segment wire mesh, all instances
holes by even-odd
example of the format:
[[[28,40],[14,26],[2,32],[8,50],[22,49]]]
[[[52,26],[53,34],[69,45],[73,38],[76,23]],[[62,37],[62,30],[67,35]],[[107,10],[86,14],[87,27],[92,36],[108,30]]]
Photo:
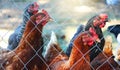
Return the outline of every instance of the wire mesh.
[[[107,5],[104,3],[103,2],[95,3],[88,0],[84,1],[78,0],[65,0],[67,1],[62,0],[58,1],[54,0],[32,0],[26,1],[28,0],[22,0],[25,2],[14,0],[8,0],[6,1],[0,0],[1,2],[0,13],[1,11],[0,18],[1,19],[0,22],[1,22],[0,27],[0,46],[2,50],[4,48],[6,51],[8,44],[8,39],[11,34],[15,31],[16,27],[18,27],[22,22],[22,18],[24,14],[23,13],[24,8],[29,4],[33,2],[37,2],[40,6],[39,10],[43,9],[43,8],[47,10],[50,15],[53,19],[53,22],[50,22],[44,27],[42,32],[40,31],[38,27],[33,28],[25,38],[24,40],[30,47],[35,54],[31,57],[27,59],[29,59],[26,63],[20,58],[18,54],[15,53],[14,52],[14,50],[10,50],[8,51],[13,52],[14,54],[23,66],[23,68],[18,69],[21,70],[30,70],[27,68],[27,64],[28,66],[36,56],[47,66],[46,70],[51,70],[50,68],[50,64],[46,64],[48,63],[44,60],[44,58],[39,55],[39,51],[43,48],[45,49],[45,47],[48,43],[50,39],[50,37],[51,31],[55,31],[56,34],[59,42],[62,49],[62,50],[60,53],[55,47],[55,49],[59,54],[58,56],[62,54],[62,53],[66,51],[68,45],[70,40],[73,36],[75,32],[75,31],[80,24],[85,24],[90,17],[103,12],[104,14],[104,12],[109,14],[111,22],[109,23],[119,24],[116,22],[119,22],[118,17],[118,12],[120,11],[115,9],[117,8],[112,5]],[[81,58],[70,67],[70,70],[74,70],[74,68],[81,60],[85,60],[86,63],[90,66],[92,70],[95,70],[93,66],[91,64],[85,57],[90,51],[96,47],[99,49],[106,59],[96,70],[100,70],[98,69],[103,66],[106,62],[107,63],[111,66],[111,70],[116,70],[116,68],[111,64],[109,60],[113,57],[109,57],[98,47],[97,43],[95,43],[96,45],[89,50],[84,54],[80,51],[78,47],[73,43],[72,43],[82,56]],[[36,51],[31,44],[27,41],[27,37],[31,34],[34,29],[37,29],[42,35],[44,40],[44,44]],[[107,26],[112,25],[107,23],[105,28],[102,30],[104,35],[100,40],[101,40],[104,38],[105,38],[110,35],[114,38],[114,41],[116,41],[115,37],[110,33],[106,31]],[[2,61],[4,62],[0,63],[0,69],[2,70],[6,70],[4,66],[4,63],[8,64],[7,63],[6,61]],[[1,50],[0,53],[0,62],[6,53],[3,53]],[[115,46],[113,50],[113,53],[117,51],[114,51],[115,48],[118,43],[114,42],[112,43],[113,45],[111,46]],[[66,63],[66,60],[62,59],[60,60]],[[60,38],[63,36],[64,36],[65,34],[65,39]],[[113,27],[109,30],[111,31],[114,27]],[[28,19],[30,18],[28,17],[27,17]],[[12,69],[11,69],[9,70],[14,70]],[[42,70],[40,69],[39,69],[37,70]],[[91,4],[88,3],[90,2]],[[116,14],[117,12],[117,16]],[[42,55],[44,55],[43,53]],[[34,22],[33,23],[34,25]]]

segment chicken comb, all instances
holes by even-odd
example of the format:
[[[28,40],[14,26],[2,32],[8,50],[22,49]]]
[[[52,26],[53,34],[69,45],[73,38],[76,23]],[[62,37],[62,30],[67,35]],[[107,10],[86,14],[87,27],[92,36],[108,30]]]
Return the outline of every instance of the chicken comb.
[[[95,30],[91,27],[89,29],[90,33],[95,34],[96,34]]]
[[[38,12],[39,4],[38,6],[37,2],[33,2],[33,3],[29,5],[28,12],[30,12],[34,14],[36,14]]]
[[[33,3],[34,5],[39,7],[38,3],[36,2]]]
[[[38,10],[39,6],[37,2],[35,2],[33,3],[35,8],[34,9]]]
[[[102,14],[100,14],[99,17],[104,20],[106,20],[108,17],[108,15],[104,13]]]
[[[42,9],[42,13],[43,13],[48,16],[48,12],[44,9]]]
[[[96,33],[95,29],[91,27],[90,26],[89,31],[91,34],[94,40],[96,40],[97,42],[101,42],[100,41],[97,34]]]

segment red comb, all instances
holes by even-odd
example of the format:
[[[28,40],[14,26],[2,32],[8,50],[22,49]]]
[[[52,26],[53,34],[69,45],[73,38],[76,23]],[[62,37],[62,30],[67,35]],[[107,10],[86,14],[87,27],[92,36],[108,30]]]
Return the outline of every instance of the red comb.
[[[100,18],[108,18],[108,15],[106,14],[100,14],[100,16],[99,14]]]
[[[38,10],[39,6],[37,3],[37,2],[34,2],[35,9],[36,7]]]
[[[37,2],[34,2],[34,5],[38,5]]]
[[[46,10],[42,9],[42,13],[45,13],[43,14],[48,15],[48,12]]]
[[[92,28],[89,28],[89,30],[92,35],[93,39],[97,39],[98,38],[98,34],[97,36],[95,29],[94,31],[94,28],[90,27]]]
[[[90,26],[89,31],[94,34],[95,34],[95,30],[91,27]]]

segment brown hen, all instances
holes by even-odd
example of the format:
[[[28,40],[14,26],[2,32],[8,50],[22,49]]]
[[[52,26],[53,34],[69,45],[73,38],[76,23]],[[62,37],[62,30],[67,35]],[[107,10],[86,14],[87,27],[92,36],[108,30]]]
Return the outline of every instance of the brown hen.
[[[3,64],[2,62],[2,66],[3,66],[5,70],[20,70],[24,69],[33,70],[45,70],[46,68],[45,60],[44,59],[42,55],[43,50],[42,45],[43,47],[42,31],[43,27],[50,19],[50,17],[48,13],[46,13],[48,12],[44,10],[43,9],[41,13],[38,13],[30,17],[30,19],[27,23],[26,27],[21,40],[18,46],[19,47],[14,50],[15,55],[12,55],[14,56],[8,58]]]
[[[98,40],[98,36],[95,31],[94,29],[90,28],[90,30],[82,33],[79,35],[78,36],[74,41],[73,44],[73,46],[71,54],[69,58],[65,55],[60,54],[51,62],[49,66],[50,66],[50,70],[72,70],[70,69],[75,70],[90,70],[91,69],[89,63],[90,63],[89,48],[92,44],[93,46],[94,40]]]

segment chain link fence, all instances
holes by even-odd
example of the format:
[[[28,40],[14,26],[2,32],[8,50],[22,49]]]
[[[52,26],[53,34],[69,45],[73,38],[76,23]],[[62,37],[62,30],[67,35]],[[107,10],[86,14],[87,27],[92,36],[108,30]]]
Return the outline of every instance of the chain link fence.
[[[8,45],[8,40],[9,36],[13,33],[17,26],[18,26],[22,23],[23,11],[25,7],[29,4],[33,2],[37,2],[40,5],[39,10],[44,9],[48,11],[53,20],[53,22],[49,22],[43,29],[42,35],[44,40],[44,44],[45,45],[41,46],[45,48],[50,40],[51,31],[53,31],[56,33],[58,40],[59,44],[62,49],[62,51],[58,53],[61,54],[66,51],[68,45],[76,30],[80,24],[84,24],[85,25],[90,18],[95,15],[103,12],[104,13],[108,13],[110,21],[105,27],[105,28],[102,29],[104,37],[105,38],[108,36],[112,36],[113,41],[112,42],[113,53],[117,51],[114,50],[118,44],[114,35],[110,33],[106,30],[108,26],[112,25],[119,24],[119,18],[118,11],[119,11],[118,9],[116,13],[116,8],[113,7],[115,6],[109,6],[105,4],[105,1],[101,0],[101,2],[95,2],[98,0],[89,1],[91,0],[84,0],[86,1],[78,0],[59,0],[61,1],[55,0],[18,0],[4,0],[6,1],[0,0],[0,21],[0,47],[1,49],[0,54],[0,58],[4,57],[2,49],[6,50]],[[38,51],[42,49],[41,48],[37,51],[33,48],[31,47],[36,54],[29,58],[28,62],[25,63],[17,56],[20,61],[24,66],[19,70],[23,69],[28,70],[27,65],[31,63],[32,59],[34,59],[35,56],[38,56],[47,67],[48,70],[49,70],[49,63],[48,65],[40,55],[38,55]],[[95,70],[90,63],[84,56],[90,52],[94,47],[92,48],[84,54],[83,55],[81,51],[79,51],[83,56],[83,58],[79,59],[70,69],[70,70],[74,70],[74,66],[80,61],[83,59],[88,63],[93,70]],[[111,66],[111,70],[115,70],[114,66],[109,62],[109,60],[112,56],[108,58],[106,55],[107,54],[101,53],[108,59],[100,65],[97,69],[99,70],[99,68],[107,62]],[[0,65],[2,70],[6,70],[5,69],[3,66],[3,61]],[[13,55],[15,55],[14,51],[15,50],[11,51]],[[98,47],[101,52],[102,50]],[[31,46],[33,45],[28,44]],[[11,69],[9,70],[14,70],[12,69]],[[39,69],[37,70],[42,70],[40,69]],[[8,57],[4,58],[5,59]],[[8,51],[7,52],[8,54]]]

